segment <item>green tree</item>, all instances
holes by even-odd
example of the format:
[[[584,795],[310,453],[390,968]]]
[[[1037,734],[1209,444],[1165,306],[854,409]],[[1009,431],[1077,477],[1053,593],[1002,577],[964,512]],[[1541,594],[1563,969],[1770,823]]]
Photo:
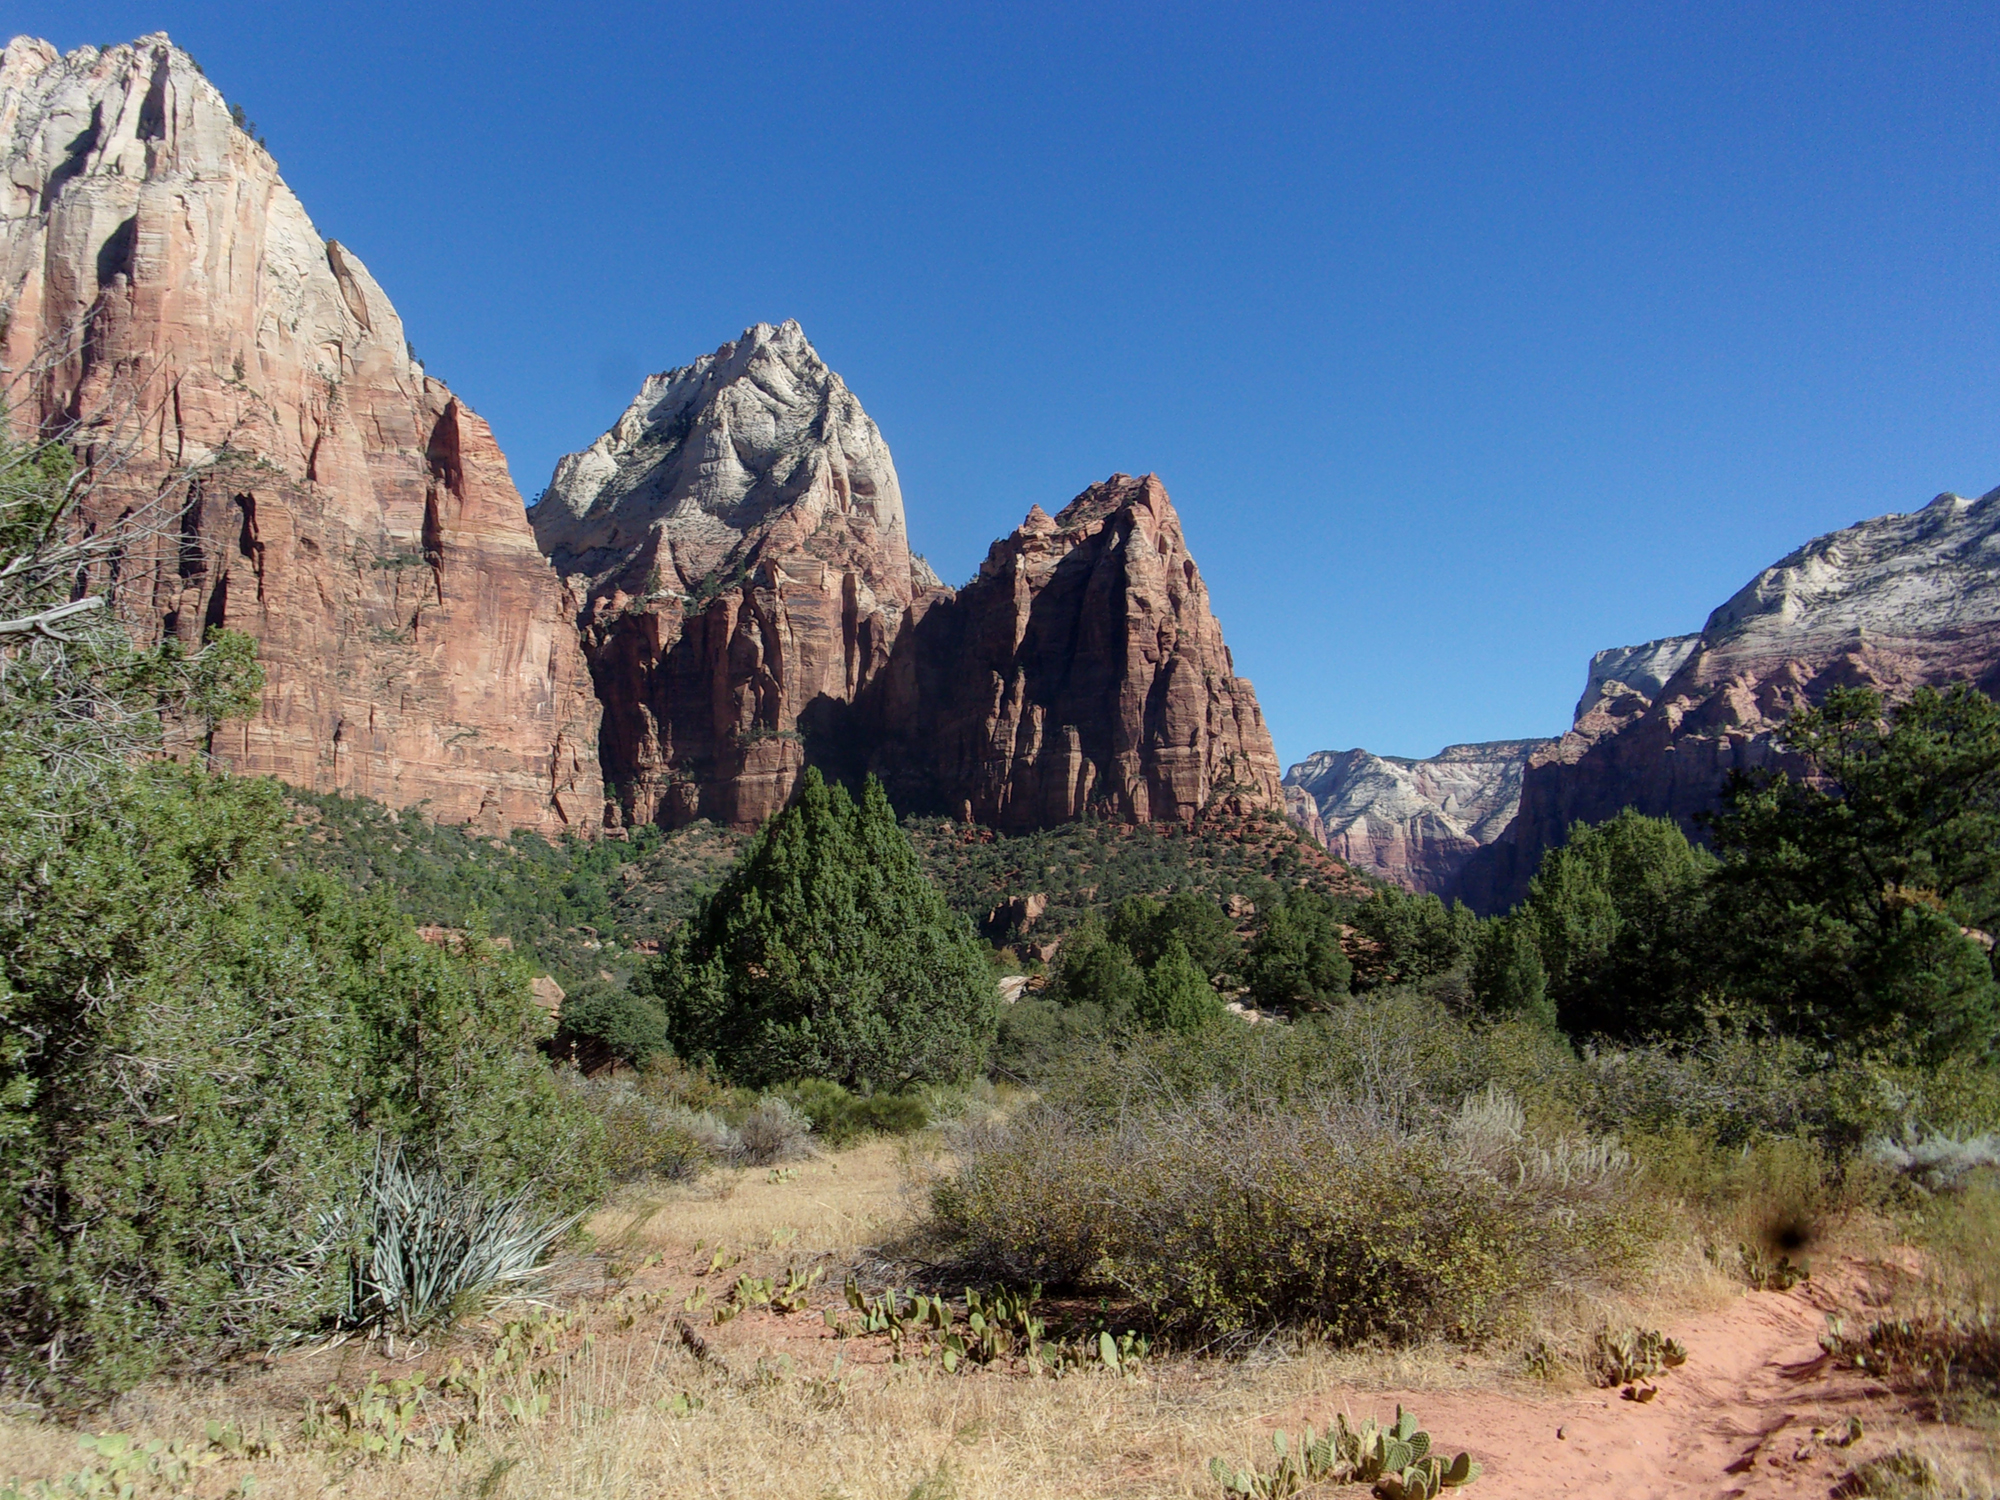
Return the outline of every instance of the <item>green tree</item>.
[[[1351,919],[1354,929],[1377,946],[1365,965],[1370,986],[1418,982],[1455,971],[1471,961],[1480,938],[1480,921],[1459,901],[1448,907],[1435,894],[1414,894],[1393,886],[1383,886],[1357,905]]]
[[[1258,913],[1257,928],[1244,959],[1244,977],[1258,1006],[1293,1011],[1325,1009],[1348,991],[1353,969],[1341,946],[1332,903],[1309,889],[1294,889],[1281,900],[1263,902]]]
[[[1049,998],[1070,1009],[1088,1011],[1089,1019],[1080,1023],[1092,1025],[1098,1030],[1116,1033],[1131,1028],[1144,988],[1144,975],[1124,945],[1111,940],[1103,924],[1088,916],[1066,936],[1059,952]]]
[[[1146,973],[1135,1015],[1143,1027],[1153,1031],[1194,1032],[1212,1023],[1225,1013],[1212,985],[1177,936],[1169,938],[1165,950]]]
[[[1524,1016],[1554,1027],[1557,1021],[1556,1011],[1548,996],[1547,977],[1536,941],[1532,921],[1524,915],[1517,914],[1486,924],[1478,943],[1472,973],[1472,991],[1483,1009],[1494,1016]]]
[[[671,1042],[683,1057],[709,1056],[729,1076],[752,1085],[812,1076],[866,1089],[894,1089],[911,1082],[967,1076],[981,1064],[994,1034],[996,1002],[991,974],[968,922],[950,911],[939,888],[926,877],[880,786],[870,777],[859,803],[809,769],[794,805],[776,815],[652,972],[649,986],[663,1001]]]
[[[1683,1028],[1695,1021],[1702,982],[1700,932],[1713,857],[1691,843],[1672,820],[1646,817],[1628,809],[1606,823],[1573,825],[1567,843],[1546,853],[1516,918],[1532,936],[1546,982],[1546,994],[1562,1027],[1572,1034],[1632,1035]],[[1519,1009],[1525,993],[1482,1001],[1497,1009]]]
[[[1106,927],[1109,940],[1124,947],[1140,967],[1150,970],[1176,940],[1199,970],[1212,981],[1237,967],[1242,953],[1228,918],[1213,897],[1194,891],[1173,893],[1162,901],[1141,894],[1129,897],[1119,905]]]
[[[1834,1042],[1896,1039],[1926,1056],[1989,1050],[2000,1027],[2000,995],[1984,935],[2000,927],[2000,707],[1968,685],[1923,690],[1890,711],[1867,689],[1835,689],[1821,707],[1793,714],[1780,735],[1784,747],[1805,760],[1811,774],[1800,780],[1783,773],[1735,779],[1710,829],[1723,862],[1716,881],[1718,962],[1730,975],[1734,991],[1786,1031]]]
[[[587,1201],[598,1181],[588,1119],[568,1112],[534,1046],[540,1020],[520,965],[480,943],[445,949],[419,941],[407,919],[320,876],[290,876],[275,856],[290,824],[275,786],[159,763],[64,786],[43,765],[0,755],[0,1368],[54,1395],[115,1391],[173,1364],[257,1346],[323,1322],[342,1302],[346,1245],[326,1232],[331,1215],[350,1206],[377,1135],[400,1138],[419,1156],[505,1191],[537,1182],[555,1203]]]

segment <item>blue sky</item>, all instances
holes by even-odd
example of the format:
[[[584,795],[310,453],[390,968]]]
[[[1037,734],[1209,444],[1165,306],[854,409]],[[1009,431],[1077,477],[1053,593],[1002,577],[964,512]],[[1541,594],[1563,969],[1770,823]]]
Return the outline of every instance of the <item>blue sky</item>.
[[[1051,510],[1111,471],[1159,472],[1180,509],[1241,673],[1253,679],[1286,764],[1319,747],[1424,755],[1448,742],[1559,732],[1596,648],[1690,630],[1753,574],[1817,532],[2000,483],[1999,9],[1973,5],[786,6],[253,5],[9,0],[0,23],[72,47],[167,29],[255,120],[322,233],[352,245],[398,305],[420,355],[493,423],[527,495],[619,413],[644,372],[684,363],[757,321],[796,317],[880,424],[898,461],[914,544],[955,582],[1037,501]]]

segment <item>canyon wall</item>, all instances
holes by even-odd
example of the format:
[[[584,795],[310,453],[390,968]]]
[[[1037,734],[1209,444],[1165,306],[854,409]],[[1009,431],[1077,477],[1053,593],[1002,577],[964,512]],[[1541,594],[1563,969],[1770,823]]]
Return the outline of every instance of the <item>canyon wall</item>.
[[[1966,680],[1990,694],[2000,693],[2000,489],[1974,500],[1946,493],[1916,513],[1880,517],[1816,538],[1760,574],[1710,616],[1701,634],[1660,643],[1648,677],[1592,683],[1573,729],[1532,759],[1523,777],[1519,812],[1501,837],[1469,858],[1447,890],[1482,911],[1503,911],[1522,897],[1544,851],[1563,842],[1573,821],[1600,822],[1627,807],[1677,820],[1697,834],[1696,815],[1715,808],[1730,774],[1783,764],[1772,731],[1797,707],[1820,702],[1834,686],[1866,686],[1895,699],[1923,686]]]
[[[1472,853],[1498,837],[1515,815],[1529,758],[1554,742],[1538,739],[1456,745],[1423,759],[1380,756],[1362,749],[1317,752],[1285,772],[1285,786],[1301,798],[1293,817],[1306,832],[1347,863],[1412,890],[1434,892],[1447,888]]]
[[[268,678],[261,709],[248,723],[224,726],[212,749],[225,763],[315,789],[357,792],[487,829],[593,827],[602,821],[597,718],[573,619],[577,607],[539,552],[503,456],[484,422],[412,359],[398,314],[351,249],[320,237],[267,150],[233,121],[228,104],[188,55],[159,33],[122,46],[59,54],[46,43],[17,37],[0,57],[0,303],[6,312],[0,350],[18,430],[68,434],[95,472],[88,520],[133,532],[115,587],[117,609],[143,641],[172,635],[192,645],[218,625],[253,635]]]

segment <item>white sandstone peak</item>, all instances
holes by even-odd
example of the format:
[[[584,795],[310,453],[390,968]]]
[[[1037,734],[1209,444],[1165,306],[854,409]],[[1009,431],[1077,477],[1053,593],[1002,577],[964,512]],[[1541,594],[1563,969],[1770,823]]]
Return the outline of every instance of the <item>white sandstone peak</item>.
[[[803,547],[829,519],[874,554],[873,586],[906,603],[912,586],[901,491],[888,446],[853,394],[821,358],[795,320],[756,324],[736,339],[688,365],[649,376],[618,421],[588,448],[560,459],[546,493],[532,512],[539,542],[563,573],[610,581],[638,568],[658,569],[663,586],[688,588],[738,553],[740,545],[793,523],[776,541],[784,548]]]

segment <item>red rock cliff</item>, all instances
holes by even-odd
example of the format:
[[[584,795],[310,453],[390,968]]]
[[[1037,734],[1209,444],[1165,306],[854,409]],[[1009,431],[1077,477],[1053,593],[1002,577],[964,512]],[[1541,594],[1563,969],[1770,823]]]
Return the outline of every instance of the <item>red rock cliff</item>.
[[[920,599],[864,712],[867,757],[901,807],[942,811],[1010,831],[1047,826],[1091,810],[1134,821],[1188,821],[1208,807],[1246,812],[1285,807],[1275,750],[1249,682],[1238,677],[1173,505],[1157,477],[1117,475],[1086,490],[1052,519],[1036,506],[1012,536],[994,544],[976,579],[955,595],[942,590]]]
[[[128,45],[60,56],[44,42],[16,38],[0,60],[0,129],[8,170],[0,186],[0,292],[7,314],[0,364],[17,373],[15,421],[49,430],[76,424],[79,447],[100,470],[92,517],[101,524],[146,505],[171,517],[173,531],[125,563],[118,590],[119,609],[141,635],[198,641],[210,625],[242,629],[257,639],[268,680],[261,713],[217,737],[224,761],[309,788],[353,791],[490,828],[592,826],[601,820],[597,725],[569,600],[534,543],[522,501],[488,426],[412,360],[397,313],[350,249],[321,239],[266,150],[232,122],[226,102],[187,56],[157,34]]]
[[[1045,826],[1093,809],[1133,820],[1187,819],[1207,806],[1283,807],[1275,754],[1249,683],[1237,678],[1173,508],[1157,479],[1118,476],[1087,491],[1053,520],[1037,509],[1014,535],[996,544],[975,582],[954,595],[908,549],[900,485],[882,434],[797,327],[761,324],[694,364],[650,378],[620,422],[588,449],[565,458],[533,514],[538,539],[587,606],[583,633],[604,712],[604,779],[629,819],[677,824],[701,816],[751,828],[782,806],[809,762],[846,776],[876,770],[903,811],[949,812],[1007,829]]]

